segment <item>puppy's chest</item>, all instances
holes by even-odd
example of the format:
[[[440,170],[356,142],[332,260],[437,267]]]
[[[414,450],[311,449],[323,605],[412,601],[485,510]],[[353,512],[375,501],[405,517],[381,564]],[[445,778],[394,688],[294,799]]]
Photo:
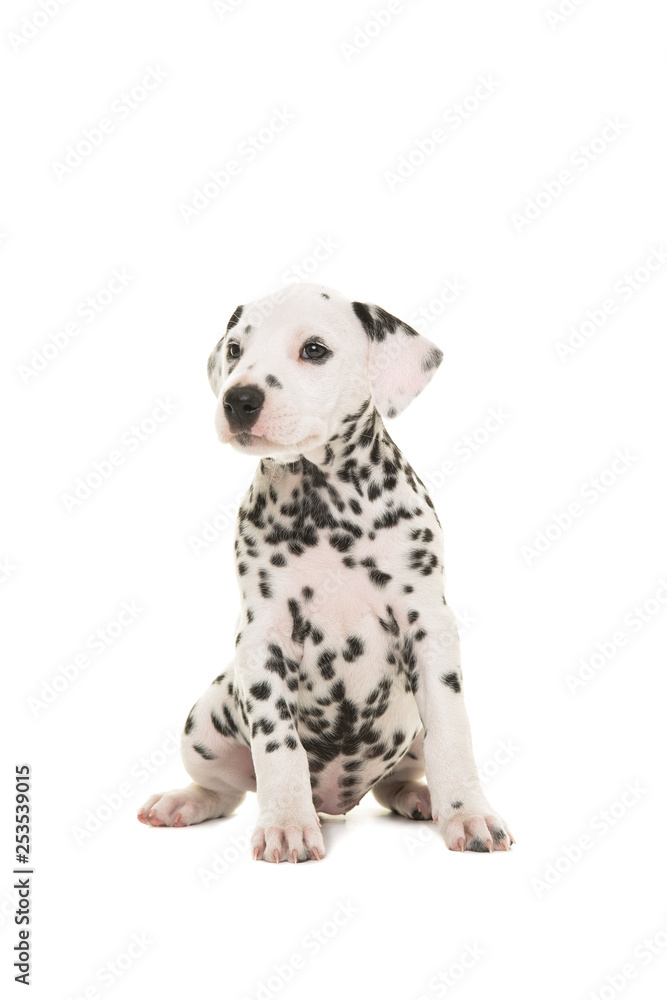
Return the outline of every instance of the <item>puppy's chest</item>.
[[[237,572],[244,602],[263,617],[270,615],[274,620],[289,609],[291,616],[310,621],[316,637],[321,631],[342,639],[369,615],[376,619],[386,611],[387,603],[405,603],[409,594],[426,583],[425,578],[441,571],[439,525],[426,497],[418,493],[399,477],[394,490],[383,495],[352,493],[332,486],[326,479],[313,486],[311,481],[292,476],[277,489],[259,477],[240,511],[235,546]],[[295,621],[295,638],[302,640],[299,621]]]

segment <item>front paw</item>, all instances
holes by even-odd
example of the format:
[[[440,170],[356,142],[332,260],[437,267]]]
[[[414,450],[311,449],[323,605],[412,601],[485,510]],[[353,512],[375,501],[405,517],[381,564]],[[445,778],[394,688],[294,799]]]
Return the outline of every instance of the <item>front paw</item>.
[[[461,805],[454,807],[454,803],[452,808],[442,817],[434,819],[438,824],[448,849],[459,852],[468,851],[483,853],[490,853],[494,851],[508,851],[515,841],[502,819],[493,813],[489,807],[478,807],[467,810]]]
[[[325,849],[319,823],[315,816],[312,822],[303,823],[298,821],[263,825],[261,819],[252,836],[251,840],[253,859],[278,863],[282,861],[299,862],[311,859],[320,860],[324,857]]]

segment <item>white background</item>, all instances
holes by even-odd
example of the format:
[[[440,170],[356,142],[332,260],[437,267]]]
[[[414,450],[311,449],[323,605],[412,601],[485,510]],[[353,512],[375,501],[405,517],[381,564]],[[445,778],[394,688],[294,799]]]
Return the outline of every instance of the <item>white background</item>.
[[[5,0],[2,12],[2,190],[0,268],[3,286],[1,611],[6,682],[1,733],[9,741],[2,772],[2,977],[12,976],[13,763],[31,762],[34,780],[33,997],[366,997],[652,998],[665,978],[664,710],[665,554],[664,427],[665,176],[664,99],[667,70],[659,6],[648,0],[564,3],[560,22],[543,2],[404,2],[383,28],[363,28],[386,3],[239,0],[234,4],[73,0],[46,19],[32,0]],[[389,429],[431,490],[446,532],[447,597],[461,619],[466,696],[487,793],[519,842],[509,855],[450,854],[428,826],[389,816],[370,800],[346,818],[325,823],[326,859],[297,866],[252,863],[244,843],[256,810],[252,795],[234,818],[188,829],[146,829],[133,818],[145,796],[187,781],[168,734],[179,733],[189,707],[230,658],[237,601],[228,520],[255,464],[217,444],[205,362],[234,307],[308,271],[310,277],[410,320],[426,308],[425,331],[446,353],[432,386]],[[187,223],[182,207],[231,158],[243,169]],[[123,462],[72,510],[62,498],[118,449]],[[79,304],[103,291],[115,269],[133,276],[89,324]],[[97,629],[111,630],[124,601],[142,610],[100,655],[88,643]],[[270,123],[276,107],[294,117],[250,162],[243,144]],[[56,167],[106,116],[114,129],[70,170]],[[116,110],[151,68],[166,77],[129,113]],[[138,446],[132,428],[150,416],[160,399],[174,409]],[[580,347],[561,357],[557,348],[589,319]],[[567,683],[597,651],[592,677],[574,689]],[[89,664],[67,681],[61,669],[83,653]],[[391,181],[402,156],[412,158],[411,177]],[[494,82],[488,100],[473,97],[481,77]],[[448,282],[464,290],[448,305],[440,297]],[[151,943],[125,958],[133,933]],[[73,321],[79,333],[47,347]],[[438,127],[446,139],[430,147],[424,140]]]

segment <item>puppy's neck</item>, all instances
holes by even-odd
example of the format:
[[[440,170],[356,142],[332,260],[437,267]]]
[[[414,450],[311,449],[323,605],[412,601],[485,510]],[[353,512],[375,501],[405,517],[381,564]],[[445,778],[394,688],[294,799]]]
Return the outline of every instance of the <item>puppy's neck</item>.
[[[306,470],[313,471],[317,469],[328,478],[346,482],[357,469],[367,478],[369,473],[386,458],[391,458],[398,449],[387,433],[381,416],[369,397],[357,411],[348,415],[342,420],[338,431],[326,443],[303,454],[293,461],[281,463],[279,459],[267,458],[260,463],[260,470],[269,475],[276,472],[280,466],[292,473],[297,474]]]

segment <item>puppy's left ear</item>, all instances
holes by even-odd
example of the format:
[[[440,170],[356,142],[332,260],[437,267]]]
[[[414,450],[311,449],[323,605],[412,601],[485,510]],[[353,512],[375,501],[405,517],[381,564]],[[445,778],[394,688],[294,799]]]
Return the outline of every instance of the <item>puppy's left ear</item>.
[[[376,406],[382,416],[393,417],[398,415],[421,391],[429,382],[443,358],[443,352],[430,341],[406,324],[376,305],[353,302],[352,307],[371,342],[369,361],[369,376],[371,392]]]

